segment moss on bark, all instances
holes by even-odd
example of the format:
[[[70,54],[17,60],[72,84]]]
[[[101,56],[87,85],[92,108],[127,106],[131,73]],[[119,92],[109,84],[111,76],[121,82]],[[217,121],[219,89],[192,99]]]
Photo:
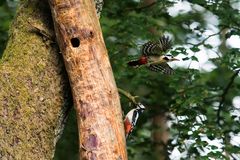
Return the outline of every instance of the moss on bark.
[[[62,60],[56,44],[52,43],[45,35],[41,33],[41,29],[46,33],[52,33],[51,15],[46,1],[30,0],[32,1],[21,1],[21,3],[14,21],[11,27],[9,40],[5,51],[0,63],[0,159],[15,159],[13,160],[22,159],[26,160],[31,159],[51,159],[54,154],[54,150],[59,133],[62,129],[62,125],[71,102],[70,92],[70,88],[68,84]],[[35,27],[39,25],[40,31]]]

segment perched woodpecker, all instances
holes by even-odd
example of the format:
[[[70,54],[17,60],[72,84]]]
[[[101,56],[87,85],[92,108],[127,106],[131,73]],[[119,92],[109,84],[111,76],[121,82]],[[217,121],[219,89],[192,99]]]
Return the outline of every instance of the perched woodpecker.
[[[143,45],[141,53],[142,53],[141,57],[139,59],[128,62],[128,65],[134,67],[138,67],[142,65],[146,65],[149,69],[156,72],[160,71],[165,74],[169,74],[169,75],[174,73],[173,69],[166,63],[168,62],[175,61],[179,61],[169,53],[165,55],[163,53],[170,49],[172,46],[170,38],[165,36],[163,36],[157,41],[150,41],[146,43]]]
[[[132,132],[134,128],[135,127],[140,114],[143,113],[144,109],[145,111],[145,107],[140,103],[138,103],[136,107],[136,108],[133,109],[128,112],[124,120],[124,124],[125,130],[126,140],[128,137]]]

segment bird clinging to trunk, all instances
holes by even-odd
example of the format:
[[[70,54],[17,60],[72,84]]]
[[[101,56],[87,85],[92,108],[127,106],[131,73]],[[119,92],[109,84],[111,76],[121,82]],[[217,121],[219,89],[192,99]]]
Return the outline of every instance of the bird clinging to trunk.
[[[179,61],[169,53],[165,55],[163,54],[172,47],[171,40],[170,41],[169,37],[163,36],[161,37],[160,37],[158,41],[150,41],[144,44],[142,48],[142,54],[140,58],[136,60],[131,60],[133,61],[128,62],[128,65],[134,67],[138,67],[142,65],[146,65],[150,70],[158,72],[159,71],[160,71],[165,74],[169,74],[169,75],[174,73],[173,69],[166,63],[168,62],[175,61]]]
[[[139,103],[137,105],[136,103],[136,108],[133,109],[128,112],[124,120],[124,124],[126,139],[127,139],[132,132],[136,125],[138,119],[140,115],[144,112],[145,108],[145,106],[143,104]]]

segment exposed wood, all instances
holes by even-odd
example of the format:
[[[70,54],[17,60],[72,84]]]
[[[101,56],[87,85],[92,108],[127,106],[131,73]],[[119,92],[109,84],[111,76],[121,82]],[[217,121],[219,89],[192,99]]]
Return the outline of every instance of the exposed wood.
[[[94,6],[93,1],[75,0],[49,0],[52,12],[58,44],[63,55],[66,68],[69,78],[73,96],[75,108],[77,113],[79,133],[80,153],[81,159],[89,159],[93,160],[97,159],[106,160],[123,160],[127,159],[125,139],[119,98],[108,57],[106,48],[103,39],[100,26]]]

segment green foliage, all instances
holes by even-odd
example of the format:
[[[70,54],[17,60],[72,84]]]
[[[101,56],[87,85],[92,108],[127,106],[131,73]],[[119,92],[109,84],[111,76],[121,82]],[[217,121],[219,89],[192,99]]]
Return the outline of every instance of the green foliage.
[[[5,47],[8,36],[8,31],[10,23],[15,13],[16,6],[17,2],[13,0],[8,0],[10,1],[1,1],[0,4],[0,17],[1,21],[0,26],[0,57],[1,57],[3,50]]]
[[[240,36],[240,18],[239,9],[235,8],[237,1],[216,1],[198,0],[184,1],[184,5],[190,4],[190,10],[187,12],[180,12],[173,17],[167,10],[179,1],[172,1],[160,0],[156,1],[146,0],[136,0],[120,1],[105,0],[105,2],[100,20],[107,48],[117,84],[121,88],[135,95],[139,96],[139,100],[148,108],[140,118],[136,128],[128,142],[128,152],[130,160],[158,159],[164,155],[157,148],[155,143],[161,143],[153,137],[153,131],[157,129],[152,123],[154,118],[159,116],[164,112],[169,114],[169,120],[171,124],[169,131],[171,135],[167,148],[170,155],[174,149],[177,149],[182,155],[182,159],[209,159],[209,157],[215,159],[229,159],[237,156],[240,157],[239,144],[234,146],[231,140],[232,136],[240,134],[239,119],[239,106],[233,106],[232,101],[234,97],[239,96],[240,90],[240,80],[239,76],[232,77],[238,68],[240,68],[240,53],[239,48],[232,48],[225,42],[233,36]],[[174,56],[182,55],[182,61],[177,63],[189,63],[183,67],[176,67],[176,75],[168,76],[152,72],[143,67],[139,68],[131,68],[127,66],[127,62],[135,58],[139,57],[142,44],[149,40],[154,40],[164,34],[170,34],[174,42],[174,48],[170,51]],[[4,17],[4,23],[0,23],[0,29],[1,35],[0,40],[2,45],[2,40],[6,40],[6,31],[13,13],[6,9],[7,3],[3,2],[0,8],[0,17]],[[74,140],[70,137],[76,138],[76,135],[68,137],[72,131],[77,129],[75,123],[72,118],[69,125],[74,125],[75,129],[70,126],[59,143],[59,147],[66,146],[71,150],[77,145],[67,145]],[[209,57],[207,62],[212,64],[215,68],[211,69],[204,66],[200,70],[192,68],[190,64],[199,63],[204,56],[202,52],[206,52]],[[122,106],[125,114],[132,108],[127,98],[121,98]],[[61,153],[67,148],[57,151],[56,159],[67,159]],[[209,21],[209,19],[215,16],[216,22]],[[218,145],[211,143],[213,140],[218,141]],[[151,2],[155,2],[154,4],[147,6]],[[216,45],[215,41],[221,41]],[[0,51],[2,51],[3,46],[0,47]],[[181,157],[177,155],[177,159]]]
[[[177,2],[158,1],[153,5],[147,7],[143,4],[150,1],[144,0],[139,2],[135,1],[110,1],[106,0],[102,15],[101,22],[105,39],[116,80],[119,87],[128,91],[134,95],[139,96],[139,100],[149,108],[147,110],[140,119],[128,145],[129,159],[157,159],[155,155],[161,156],[154,147],[154,140],[151,136],[154,129],[152,125],[146,125],[152,123],[152,119],[163,112],[170,113],[172,116],[170,132],[172,138],[168,144],[168,149],[169,155],[175,147],[183,154],[183,159],[205,159],[209,157],[216,159],[228,159],[233,156],[233,153],[238,153],[233,148],[240,148],[231,144],[229,136],[233,133],[239,133],[238,119],[232,115],[237,109],[232,104],[232,99],[239,94],[239,76],[235,77],[232,84],[228,86],[235,71],[239,66],[240,53],[238,48],[229,48],[226,44],[226,40],[232,36],[239,36],[239,10],[234,9],[229,1],[217,2],[211,2],[202,0],[190,1],[191,10],[186,13],[180,13],[175,16],[171,16],[167,10]],[[175,48],[170,52],[175,56],[181,54],[185,56],[180,63],[186,61],[190,63],[194,62],[199,63],[202,57],[197,55],[205,50],[210,57],[214,54],[208,50],[217,51],[217,56],[208,59],[208,62],[215,66],[212,70],[200,70],[188,68],[192,65],[187,65],[183,68],[177,66],[176,74],[172,76],[168,76],[152,72],[143,67],[138,69],[130,68],[125,64],[130,60],[139,57],[142,44],[147,41],[156,39],[164,33],[171,34],[174,40]],[[122,101],[122,106],[125,113],[131,109],[125,97]],[[212,23],[206,19],[211,18],[211,16],[215,16],[218,22]],[[219,140],[218,142],[221,148],[210,143],[215,140]],[[218,40],[218,36],[220,41],[220,45],[214,45],[214,38]],[[216,29],[212,29],[208,25],[212,25]],[[213,34],[205,34],[210,30]]]
[[[79,140],[78,139],[77,120],[75,111],[72,107],[70,114],[69,112],[69,117],[67,121],[66,126],[64,130],[64,132],[61,138],[58,142],[56,148],[55,157],[54,155],[54,160],[70,160],[79,159],[78,148],[79,147],[78,144]]]

